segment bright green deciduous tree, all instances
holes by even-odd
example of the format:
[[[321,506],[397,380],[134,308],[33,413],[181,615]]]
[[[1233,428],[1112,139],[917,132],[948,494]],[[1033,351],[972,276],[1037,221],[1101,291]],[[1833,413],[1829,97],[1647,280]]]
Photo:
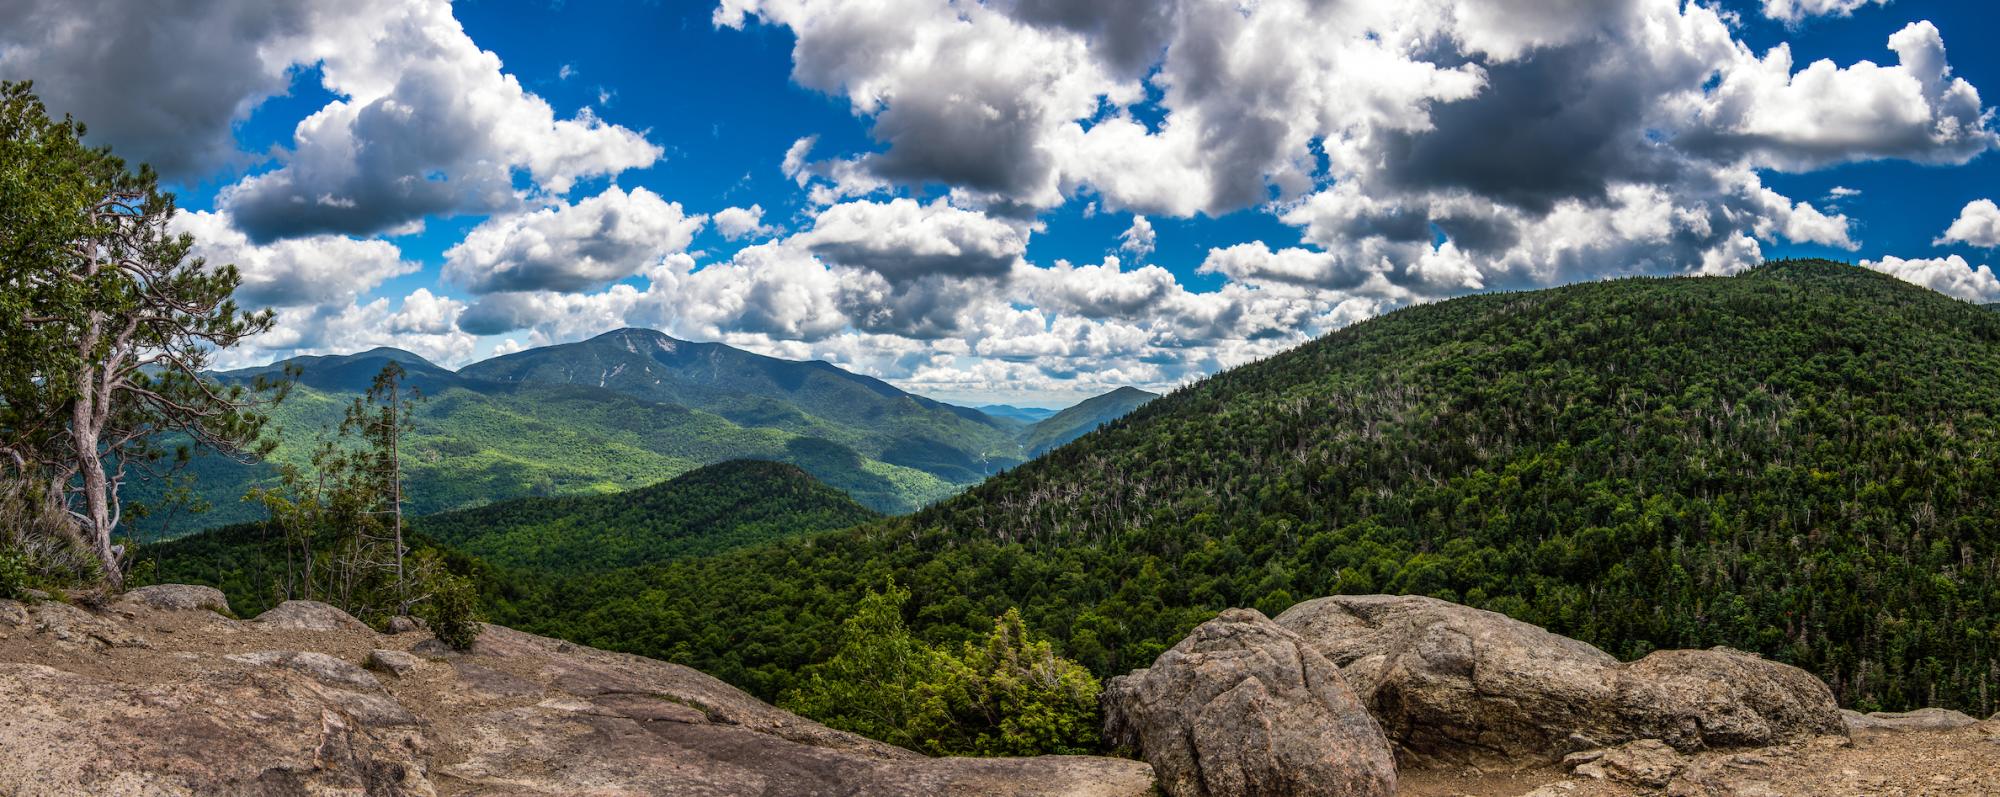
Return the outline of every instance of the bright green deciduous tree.
[[[941,703],[946,712],[920,715],[919,720],[932,725],[916,732],[934,752],[1003,756],[1054,754],[1091,754],[1097,752],[1101,723],[1098,702],[1101,686],[1084,666],[1056,655],[1049,641],[1032,639],[1018,610],[1009,608],[982,644],[966,643],[959,656],[937,655],[939,670],[922,690],[930,702]]]
[[[916,741],[909,733],[926,710],[923,688],[939,671],[938,654],[908,633],[901,612],[911,595],[891,582],[883,592],[869,591],[842,625],[837,652],[826,661],[807,668],[800,686],[782,698],[783,707],[833,726],[905,747]]]
[[[925,644],[909,633],[901,616],[910,592],[891,583],[883,592],[869,591],[842,627],[839,646],[831,659],[807,668],[800,685],[782,698],[787,708],[835,727],[929,753],[951,755],[1085,754],[1096,750],[1099,732],[1099,683],[1082,665],[1056,656],[1050,643],[1032,639],[1017,610],[997,618],[992,633],[981,643],[966,643],[958,655]]]

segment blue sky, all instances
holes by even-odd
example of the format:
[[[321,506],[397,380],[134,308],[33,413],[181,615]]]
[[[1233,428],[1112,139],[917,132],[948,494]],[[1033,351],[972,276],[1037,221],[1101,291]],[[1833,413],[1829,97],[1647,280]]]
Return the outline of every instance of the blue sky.
[[[1126,383],[1165,389],[1412,302],[1634,274],[1731,273],[1766,258],[1812,254],[1859,262],[1970,301],[2000,301],[2000,283],[1984,265],[2000,236],[1990,111],[2000,74],[1989,13],[1974,2],[1775,0],[1683,4],[1669,0],[1454,0],[1306,5],[1297,0],[1128,0],[584,2],[201,2],[138,21],[85,2],[48,1],[0,12],[0,79],[36,79],[46,102],[91,124],[94,140],[161,166],[205,255],[244,270],[246,299],[279,308],[280,329],[230,356],[232,363],[396,344],[451,364],[636,325],[797,359],[826,359],[950,401],[1058,405]]]

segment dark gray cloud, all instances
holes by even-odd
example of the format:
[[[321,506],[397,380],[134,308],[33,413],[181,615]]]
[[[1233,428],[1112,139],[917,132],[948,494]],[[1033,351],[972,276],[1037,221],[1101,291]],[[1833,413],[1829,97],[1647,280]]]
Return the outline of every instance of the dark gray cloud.
[[[298,68],[315,67],[323,89],[339,97],[298,123],[292,141],[276,150],[277,168],[253,175],[222,192],[220,201],[255,242],[325,233],[368,235],[406,227],[431,216],[502,211],[519,206],[516,176],[526,174],[532,192],[562,195],[579,179],[650,165],[662,152],[634,131],[601,122],[588,109],[567,120],[501,70],[499,59],[471,41],[446,3],[433,0],[172,0],[138,5],[104,0],[21,0],[0,5],[0,78],[35,79],[52,108],[87,120],[92,140],[111,144],[128,159],[150,162],[171,177],[213,179],[221,166],[252,166],[253,157],[237,151],[231,126],[273,95],[284,93]]]
[[[885,151],[868,155],[861,163],[877,177],[891,182],[915,185],[939,183],[1007,196],[1032,195],[1044,185],[1054,168],[1053,157],[1039,145],[1039,132],[1048,120],[1038,98],[1021,92],[1001,78],[967,70],[963,80],[914,83],[901,90],[875,119],[870,134],[888,147]]]
[[[1012,15],[1031,24],[1057,27],[1089,37],[1096,43],[1095,51],[1120,74],[1133,77],[1143,76],[1160,58],[1174,31],[1177,4],[1158,0],[1096,0],[1092,2],[1076,2],[1072,0],[1013,0]]]
[[[1486,86],[1476,97],[1436,105],[1431,112],[1432,129],[1385,135],[1379,186],[1400,191],[1462,190],[1540,214],[1566,199],[1601,201],[1609,184],[1672,182],[1688,164],[1682,155],[1646,136],[1645,126],[1664,85],[1683,85],[1687,76],[1659,74],[1652,65],[1633,63],[1604,42],[1594,40],[1535,52],[1518,61],[1485,65]]]
[[[508,168],[493,161],[496,131],[459,84],[457,76],[438,64],[419,64],[400,75],[391,93],[359,106],[348,128],[309,132],[302,152],[291,156],[283,169],[247,180],[227,195],[227,202],[242,228],[257,241],[319,233],[374,234],[429,216],[454,212],[491,213],[518,207]]]
[[[0,4],[0,80],[34,80],[37,92],[51,109],[87,121],[90,142],[110,145],[131,163],[146,162],[171,179],[207,178],[215,169],[244,164],[248,156],[238,151],[231,125],[261,100],[287,91],[290,80],[286,59],[272,59],[264,48],[307,33],[316,14],[312,4],[258,0],[162,0],[135,5],[121,0],[12,1]]]
[[[458,317],[457,325],[460,330],[473,335],[493,335],[530,327],[546,319],[545,307],[532,294],[518,293],[494,293],[482,297]]]
[[[996,293],[997,283],[990,279],[966,279],[939,273],[924,276],[898,286],[879,280],[857,279],[842,281],[834,302],[854,328],[863,332],[898,335],[919,340],[931,340],[962,335],[968,331],[965,309]]]

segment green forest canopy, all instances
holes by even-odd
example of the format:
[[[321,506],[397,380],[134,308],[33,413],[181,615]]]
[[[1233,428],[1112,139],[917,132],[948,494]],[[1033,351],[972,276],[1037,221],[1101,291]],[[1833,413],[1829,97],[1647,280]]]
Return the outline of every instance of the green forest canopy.
[[[553,574],[593,573],[693,556],[704,556],[739,547],[855,525],[882,517],[791,464],[739,459],[708,466],[646,488],[610,495],[520,499],[421,518],[413,526],[429,537],[503,567]]]
[[[1522,293],[1481,295],[1405,309],[1176,392],[1093,434],[912,517],[713,556],[501,589],[489,599],[499,622],[694,665],[770,699],[796,685],[796,672],[831,655],[841,622],[865,591],[893,580],[910,590],[909,628],[935,645],[975,640],[1009,607],[1102,677],[1145,665],[1193,626],[1230,605],[1275,612],[1302,598],[1333,593],[1421,593],[1496,610],[1633,658],[1658,648],[1730,645],[1801,665],[1825,677],[1845,704],[1865,709],[1945,705],[1985,714],[1996,708],[1996,633],[2000,633],[2000,523],[1992,502],[2000,483],[2000,315],[1885,276],[1830,261],[1777,262],[1733,278],[1629,279]]]

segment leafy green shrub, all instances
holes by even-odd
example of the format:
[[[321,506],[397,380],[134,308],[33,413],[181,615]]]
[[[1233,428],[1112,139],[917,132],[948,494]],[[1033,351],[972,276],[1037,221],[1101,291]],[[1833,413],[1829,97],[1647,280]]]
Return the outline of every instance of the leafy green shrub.
[[[966,643],[959,657],[938,653],[932,679],[919,687],[927,701],[941,703],[944,711],[921,714],[915,735],[922,737],[922,747],[933,752],[1001,756],[1093,753],[1099,746],[1099,681],[1081,664],[1056,656],[1048,640],[1032,641],[1018,610],[1011,608],[995,622],[994,630],[982,644]]]
[[[16,550],[0,549],[0,599],[17,599],[28,586],[30,576],[28,557]]]
[[[477,589],[472,580],[447,570],[433,552],[428,550],[418,553],[415,571],[424,575],[416,587],[429,595],[413,607],[415,614],[427,624],[436,638],[454,649],[461,650],[469,649],[482,631],[478,610],[479,602]]]
[[[837,652],[826,661],[805,668],[798,687],[785,695],[779,703],[787,709],[834,727],[902,746],[912,746],[916,740],[909,733],[924,705],[918,689],[936,671],[935,652],[910,635],[900,615],[910,593],[892,583],[882,592],[869,591],[842,625]]]
[[[997,620],[983,644],[966,643],[958,656],[911,637],[900,616],[910,594],[892,583],[882,592],[869,591],[842,627],[840,646],[832,658],[807,668],[801,684],[782,700],[784,707],[835,727],[938,755],[1028,755],[1089,753],[1098,749],[1100,683],[1081,665],[1056,656],[1049,642],[1032,640],[1018,611],[1010,610]]]

